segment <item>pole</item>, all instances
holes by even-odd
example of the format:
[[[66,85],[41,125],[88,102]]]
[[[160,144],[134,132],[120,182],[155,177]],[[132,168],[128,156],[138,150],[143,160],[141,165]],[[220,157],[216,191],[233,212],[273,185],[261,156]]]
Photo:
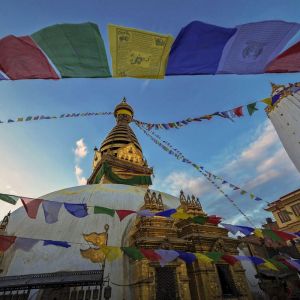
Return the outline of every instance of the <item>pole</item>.
[[[102,300],[102,294],[104,282],[104,274],[105,268],[106,258],[105,256],[104,261],[101,268],[102,272],[102,280],[100,286],[100,300]],[[107,224],[106,223],[104,227],[106,234],[106,239],[105,244],[107,247],[108,241],[108,235],[109,225]]]

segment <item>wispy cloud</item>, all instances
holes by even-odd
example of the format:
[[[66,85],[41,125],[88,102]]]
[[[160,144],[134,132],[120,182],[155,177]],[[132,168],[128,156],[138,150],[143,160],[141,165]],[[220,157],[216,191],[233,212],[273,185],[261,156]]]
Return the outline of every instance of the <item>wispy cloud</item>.
[[[83,170],[77,165],[75,165],[74,171],[75,173],[78,185],[85,185],[87,183],[87,179],[83,176],[82,177]]]
[[[83,158],[87,155],[88,151],[87,152],[87,147],[84,142],[83,138],[82,138],[77,141],[76,142],[76,147],[74,151],[75,155],[76,158],[79,159]]]
[[[82,159],[87,156],[88,150],[86,145],[84,142],[83,138],[82,138],[76,141],[76,147],[74,151],[75,159],[76,163],[74,168],[74,172],[76,177],[77,183],[79,185],[84,185],[87,183],[87,179],[83,176],[83,171],[80,167],[79,164]]]
[[[218,164],[223,167],[212,170],[215,174],[223,176],[224,178],[261,197],[268,201],[273,201],[282,195],[285,191],[288,192],[295,188],[299,187],[300,175],[290,160],[277,135],[271,123],[268,120],[259,126],[253,136],[244,140],[244,147],[239,147],[229,156],[220,154]],[[173,172],[163,180],[158,180],[156,185],[166,190],[173,195],[178,195],[181,189],[188,193],[192,193],[199,197],[208,213],[216,213],[226,218],[226,220],[236,224],[240,222],[245,223],[244,217],[238,213],[236,209],[202,177],[194,175],[190,172]],[[257,224],[261,223],[268,213],[263,210],[267,203],[263,202],[257,202],[250,199],[249,195],[241,196],[239,192],[232,192],[227,185],[222,185],[227,193],[231,193],[230,195],[247,215]]]

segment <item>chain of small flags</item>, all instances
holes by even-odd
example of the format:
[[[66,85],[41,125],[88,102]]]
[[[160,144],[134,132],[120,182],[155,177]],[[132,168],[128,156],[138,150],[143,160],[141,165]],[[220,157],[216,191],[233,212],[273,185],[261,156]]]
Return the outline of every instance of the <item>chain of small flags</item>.
[[[11,123],[15,123],[32,121],[56,119],[74,118],[81,117],[86,117],[107,115],[111,115],[114,113],[110,112],[86,112],[82,113],[68,113],[57,115],[52,116],[48,115],[42,115],[30,116],[24,117],[10,118],[6,121],[4,121],[0,120],[0,124]]]
[[[182,127],[186,126],[193,122],[201,122],[204,120],[210,120],[215,117],[219,117],[227,119],[234,121],[233,119],[243,117],[247,114],[244,113],[247,111],[249,116],[251,116],[258,110],[257,103],[263,103],[269,106],[274,106],[278,100],[290,93],[291,94],[295,93],[295,92],[299,91],[300,87],[300,82],[290,84],[284,88],[279,92],[275,94],[271,97],[256,101],[249,104],[236,107],[232,109],[220,112],[217,112],[196,117],[190,117],[180,121],[165,123],[149,123],[134,119],[135,123],[149,131],[155,129],[155,130],[166,129],[164,130],[173,129],[178,129]]]
[[[153,132],[151,132],[151,134],[142,127],[141,127],[137,124],[136,124],[153,142],[159,146],[165,151],[170,154],[174,156],[179,160],[183,162],[191,165],[207,179],[225,198],[229,201],[250,224],[254,226],[254,224],[251,220],[234,201],[234,200],[230,198],[228,194],[225,193],[222,189],[212,178],[216,179],[220,179],[221,178],[205,170],[203,166],[200,166],[185,158],[182,153],[175,148],[172,147],[170,143],[169,144],[168,142],[168,147],[162,143],[167,144],[165,141],[160,142],[160,141],[153,136],[154,134],[157,138],[157,135]],[[233,190],[239,190],[240,188],[224,180],[222,180],[222,184],[228,183]],[[257,201],[263,200],[260,198],[255,196],[251,193],[250,195],[251,199],[255,199]],[[243,195],[247,193],[245,190],[241,190],[241,194]]]

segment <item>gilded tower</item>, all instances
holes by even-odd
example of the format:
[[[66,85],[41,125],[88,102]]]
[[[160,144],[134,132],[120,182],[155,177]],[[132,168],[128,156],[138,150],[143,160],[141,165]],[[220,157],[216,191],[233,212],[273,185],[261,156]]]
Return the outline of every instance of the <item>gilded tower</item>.
[[[123,184],[147,186],[152,185],[151,176],[153,172],[152,168],[149,168],[146,161],[143,156],[142,149],[136,137],[129,124],[133,121],[134,111],[131,106],[127,103],[125,98],[123,98],[122,102],[115,107],[114,114],[117,123],[104,140],[99,149],[95,147],[94,151],[93,170],[92,174],[88,180],[88,184],[107,183]]]

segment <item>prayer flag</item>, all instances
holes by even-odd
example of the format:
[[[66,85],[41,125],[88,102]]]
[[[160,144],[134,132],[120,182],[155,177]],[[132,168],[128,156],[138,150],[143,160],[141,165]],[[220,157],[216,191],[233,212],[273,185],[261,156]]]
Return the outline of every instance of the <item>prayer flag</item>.
[[[17,237],[14,245],[15,249],[20,249],[27,252],[28,251],[30,251],[34,245],[38,243],[40,241],[39,239],[25,238],[21,237]]]
[[[140,248],[141,253],[149,260],[152,261],[159,261],[161,259],[160,255],[156,253],[153,249],[150,249]]]
[[[173,214],[177,212],[177,210],[175,209],[169,209],[167,210],[166,210],[156,213],[155,216],[169,217]]]
[[[92,243],[93,245],[98,247],[98,248],[106,244],[107,240],[107,233],[105,232],[100,233],[92,232],[94,233],[87,234],[83,234],[83,239],[84,237],[85,241]]]
[[[30,198],[20,197],[20,198],[27,213],[27,214],[30,218],[35,219],[37,215],[39,207],[43,200],[39,199],[34,199]]]
[[[220,223],[222,218],[214,215],[210,216],[208,216],[207,222],[212,224],[216,225]]]
[[[238,259],[231,255],[223,255],[221,258],[228,263],[228,264],[233,265],[238,261]]]
[[[131,28],[124,27],[113,25],[108,25],[110,45],[110,50],[112,58],[113,76],[116,77],[126,77],[149,78],[159,79],[164,78],[168,57],[173,40],[172,36],[168,35],[163,35]]]
[[[278,236],[276,232],[271,229],[262,229],[263,234],[265,237],[269,237],[272,241],[279,242],[283,241],[283,240],[279,235]]]
[[[194,253],[198,260],[204,263],[212,263],[213,261],[214,260],[205,255],[200,253]]]
[[[120,221],[121,221],[126,217],[131,214],[136,213],[136,211],[132,210],[116,210],[116,212],[119,217]]]
[[[204,224],[205,224],[208,218],[207,216],[196,216],[191,219],[195,222],[195,223],[203,225]]]
[[[99,206],[95,206],[94,209],[94,214],[106,214],[112,216],[110,217],[114,217],[115,211],[115,210],[104,207]]]
[[[277,269],[282,269],[287,270],[289,269],[288,266],[277,260],[272,258],[268,258],[268,261],[272,263]]]
[[[248,112],[251,117],[253,113],[258,110],[256,107],[256,102],[250,104],[248,104],[247,107]]]
[[[270,98],[266,98],[260,101],[262,102],[268,105],[268,106],[271,105],[272,105],[272,99]]]
[[[104,245],[100,247],[102,248],[101,249],[104,254],[106,259],[110,262],[111,262],[121,257],[122,256],[122,252],[120,248],[121,247],[108,246]]]
[[[220,58],[221,58],[223,49],[226,44],[236,31],[236,28],[226,28],[204,23],[199,21],[193,21],[183,28],[181,30],[172,46],[168,62],[167,71],[166,75],[185,75],[208,74],[215,74],[217,70]]]
[[[211,259],[216,263],[220,260],[223,255],[222,253],[218,252],[208,252],[204,254]]]
[[[5,251],[15,242],[16,238],[15,236],[8,236],[0,235],[0,251],[3,252]]]
[[[124,252],[124,253],[132,259],[137,260],[143,259],[144,257],[144,256],[140,251],[139,249],[131,247],[123,247],[121,248]]]
[[[274,264],[267,260],[265,260],[265,261],[262,265],[262,266],[275,271],[278,271],[278,269]]]
[[[52,245],[60,247],[68,248],[72,246],[67,242],[63,241],[46,240],[44,240],[44,241],[43,245],[45,246]]]
[[[88,214],[87,209],[87,205],[85,204],[80,204],[64,203],[64,206],[67,211],[72,215],[78,218],[82,218],[87,216]]]
[[[50,201],[44,200],[42,204],[43,209],[46,223],[51,224],[52,224],[58,221],[58,216],[62,203],[54,201]]]
[[[0,39],[0,70],[7,74],[11,80],[24,79],[59,79],[59,77],[49,63],[47,59],[43,53],[35,43],[29,36],[18,37],[11,35]]]
[[[300,24],[281,21],[264,21],[262,22],[250,23],[237,26],[237,31],[227,43],[223,50],[222,56],[219,63],[217,73],[249,74],[264,73],[267,64],[284,48],[286,44],[298,31],[300,27]]]
[[[177,213],[176,211],[175,213],[171,215],[171,218],[176,219],[188,219],[193,217],[194,216],[183,211],[183,209],[177,209]]]
[[[288,259],[287,262],[293,266],[293,267],[299,271],[300,271],[300,264],[295,261],[296,260]]]
[[[163,267],[170,262],[176,259],[179,255],[175,250],[171,250],[157,249],[159,250],[154,250],[160,257],[159,261],[161,266]]]
[[[80,250],[81,256],[85,258],[89,259],[94,263],[103,263],[105,260],[105,254],[104,254],[102,249],[96,249],[90,248],[85,250],[81,249]]]
[[[273,105],[281,98],[281,94],[274,94],[276,95],[272,96],[271,100],[272,98],[272,105]]]
[[[60,24],[47,27],[31,35],[33,39],[51,60],[59,71],[62,77],[111,77],[108,65],[104,44],[97,25],[93,23],[84,23],[80,24]]]
[[[19,197],[6,194],[0,194],[0,200],[2,200],[11,204],[15,205],[17,202],[19,198]]]
[[[259,238],[264,238],[264,236],[262,230],[258,228],[257,227],[254,231],[254,235],[258,237]]]
[[[244,116],[243,115],[243,106],[241,106],[236,108],[235,108],[231,111],[233,112],[235,116],[240,117]]]
[[[189,252],[179,251],[181,250],[176,250],[176,251],[179,255],[178,257],[183,260],[188,264],[189,264],[193,263],[196,259],[196,257],[193,253]]]
[[[282,239],[286,241],[295,239],[296,237],[297,239],[297,236],[291,233],[289,233],[282,231],[277,230],[273,230],[274,233]]]
[[[229,224],[221,223],[222,226],[233,234],[235,235],[239,230],[239,227],[234,225]]]
[[[281,73],[292,72],[296,72],[300,71],[300,42],[298,42],[286,50],[269,63],[267,67],[265,72],[270,73]]]
[[[250,235],[254,230],[255,229],[250,227],[244,226],[236,226],[238,227],[240,232],[247,236],[248,235]]]
[[[140,216],[147,217],[151,217],[155,216],[155,213],[153,213],[149,210],[143,210],[135,212]]]

